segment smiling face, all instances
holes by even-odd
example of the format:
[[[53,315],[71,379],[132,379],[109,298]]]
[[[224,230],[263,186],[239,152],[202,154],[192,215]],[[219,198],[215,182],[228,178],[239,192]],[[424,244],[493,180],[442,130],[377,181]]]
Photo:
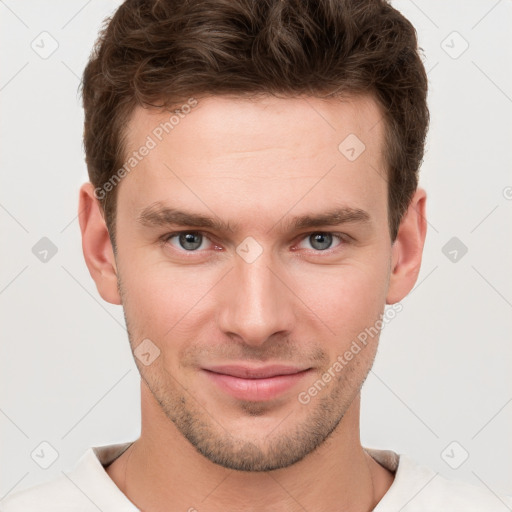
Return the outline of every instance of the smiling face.
[[[332,367],[364,330],[377,325],[387,300],[397,300],[390,287],[390,276],[396,260],[388,228],[386,172],[382,155],[383,125],[377,104],[369,98],[325,101],[313,98],[243,100],[224,97],[205,98],[186,116],[158,143],[118,185],[115,267],[132,349],[143,343],[147,365],[135,357],[141,375],[154,400],[148,407],[158,408],[196,449],[213,462],[234,469],[260,471],[289,466],[303,458],[326,440],[351,408],[372,365],[377,346],[377,334],[340,370]],[[132,151],[142,146],[160,123],[169,119],[169,114],[138,108],[130,121],[127,142]],[[283,364],[291,369],[274,369],[274,373],[296,372],[294,376],[251,380],[220,375],[227,364],[253,369]],[[112,286],[95,277],[101,294],[114,303]],[[306,403],[298,398],[317,382],[317,390]],[[411,276],[406,287],[411,288],[416,276]],[[327,371],[332,378],[318,382]]]

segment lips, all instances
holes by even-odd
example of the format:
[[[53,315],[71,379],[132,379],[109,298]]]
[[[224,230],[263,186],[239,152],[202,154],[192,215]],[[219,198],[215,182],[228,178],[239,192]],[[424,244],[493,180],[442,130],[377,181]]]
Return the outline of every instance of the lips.
[[[292,366],[282,365],[273,365],[262,367],[253,367],[238,365],[223,365],[219,366],[206,367],[205,370],[220,374],[229,375],[235,377],[249,379],[257,379],[268,378],[283,375],[289,375],[298,373],[308,369],[309,368],[300,368]]]
[[[252,367],[241,365],[223,365],[204,368],[203,372],[208,380],[214,383],[219,390],[230,395],[238,400],[263,401],[274,399],[295,387],[305,376],[310,374],[311,370],[287,365],[271,365],[263,367]]]

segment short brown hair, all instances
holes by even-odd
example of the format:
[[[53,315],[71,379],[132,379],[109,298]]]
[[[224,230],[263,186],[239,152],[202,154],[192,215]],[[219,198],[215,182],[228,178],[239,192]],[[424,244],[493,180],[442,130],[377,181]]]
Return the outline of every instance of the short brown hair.
[[[427,102],[427,76],[418,52],[416,32],[412,24],[384,0],[126,0],[104,24],[83,75],[82,91],[85,114],[84,145],[90,181],[100,189],[123,166],[125,159],[124,135],[126,126],[136,106],[170,108],[192,97],[214,95],[255,96],[263,94],[285,97],[304,95],[327,98],[370,93],[377,101],[382,111],[385,129],[384,156],[387,169],[389,226],[391,239],[395,240],[400,222],[416,189],[429,121]],[[116,186],[99,197],[111,239],[115,249]]]

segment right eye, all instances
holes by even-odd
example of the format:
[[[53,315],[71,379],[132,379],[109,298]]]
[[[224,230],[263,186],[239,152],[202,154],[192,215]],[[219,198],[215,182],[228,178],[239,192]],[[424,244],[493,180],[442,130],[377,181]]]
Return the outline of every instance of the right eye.
[[[175,249],[182,250],[189,252],[199,252],[198,249],[206,249],[205,245],[208,238],[200,232],[192,231],[179,231],[181,232],[169,233],[163,237],[164,242],[170,243]]]

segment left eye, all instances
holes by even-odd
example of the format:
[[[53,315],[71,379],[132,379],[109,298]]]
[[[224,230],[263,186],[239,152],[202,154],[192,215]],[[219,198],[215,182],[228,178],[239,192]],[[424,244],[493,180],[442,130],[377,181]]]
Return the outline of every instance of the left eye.
[[[312,248],[318,251],[324,251],[331,248],[334,239],[337,239],[340,244],[342,240],[341,237],[332,233],[326,232],[317,232],[309,234],[303,241],[308,241]]]
[[[170,243],[174,246],[180,249],[183,249],[187,251],[196,251],[197,249],[204,248],[203,246],[206,239],[201,233],[197,232],[182,232],[178,233],[172,234],[166,237],[166,241]],[[176,239],[176,243],[173,243],[173,239]]]

